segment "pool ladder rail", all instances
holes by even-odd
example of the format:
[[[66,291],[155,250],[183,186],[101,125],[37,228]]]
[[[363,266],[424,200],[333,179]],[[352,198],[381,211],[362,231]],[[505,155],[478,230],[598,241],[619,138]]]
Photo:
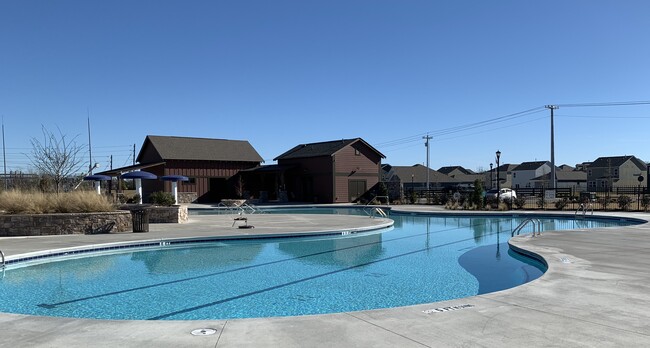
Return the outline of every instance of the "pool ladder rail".
[[[582,212],[582,217],[584,217],[589,210],[591,211],[591,215],[593,215],[593,207],[592,203],[588,202],[590,203],[581,203],[579,207],[576,211],[574,215],[574,217],[578,217],[579,216],[578,213],[581,212]]]
[[[6,262],[4,253],[0,249],[0,269],[4,270],[5,266],[6,266]]]
[[[383,209],[379,207],[372,205],[375,200],[377,200],[377,202],[381,204],[381,202],[376,198],[386,198],[386,201],[389,202],[389,200],[388,196],[376,196],[368,202],[364,207],[364,212],[371,218],[373,218],[377,216],[385,218],[388,218],[388,213]]]
[[[510,237],[514,237],[515,235],[519,235],[521,231],[524,227],[530,223],[532,223],[533,227],[533,230],[532,237],[535,237],[536,233],[540,237],[541,233],[542,224],[540,220],[536,218],[528,218],[523,221],[514,229],[513,230]]]

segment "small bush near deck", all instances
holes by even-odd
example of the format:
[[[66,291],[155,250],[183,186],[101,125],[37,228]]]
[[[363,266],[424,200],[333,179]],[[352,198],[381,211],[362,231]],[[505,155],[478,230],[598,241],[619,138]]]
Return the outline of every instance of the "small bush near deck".
[[[514,203],[517,208],[517,209],[521,209],[525,206],[526,202],[526,198],[524,197],[518,197],[514,199]]]
[[[108,198],[98,194],[93,191],[77,191],[55,194],[49,194],[36,192],[10,191],[0,192],[0,211],[11,214],[36,214],[59,213],[75,213],[98,212],[114,211],[115,208]]]
[[[569,202],[567,198],[562,198],[561,200],[557,200],[555,203],[555,205],[556,209],[561,210],[562,210],[567,206]]]
[[[171,193],[165,192],[153,192],[149,197],[150,202],[156,205],[165,206],[170,206],[174,205],[175,201],[174,197]]]
[[[619,206],[619,208],[625,211],[626,209],[627,211],[632,202],[632,198],[628,196],[623,195],[618,197],[617,202]]]

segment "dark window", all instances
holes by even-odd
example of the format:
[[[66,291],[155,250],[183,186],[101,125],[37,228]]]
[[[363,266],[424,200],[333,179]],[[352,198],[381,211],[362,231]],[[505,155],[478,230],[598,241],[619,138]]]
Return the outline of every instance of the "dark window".
[[[196,184],[196,178],[190,177],[188,181],[184,182],[186,184]]]

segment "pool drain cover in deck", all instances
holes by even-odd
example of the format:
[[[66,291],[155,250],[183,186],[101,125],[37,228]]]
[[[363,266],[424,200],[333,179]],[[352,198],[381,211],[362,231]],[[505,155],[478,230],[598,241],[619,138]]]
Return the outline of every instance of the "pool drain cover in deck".
[[[217,331],[217,330],[209,328],[206,328],[202,329],[197,329],[192,331],[191,334],[195,336],[201,336],[214,335]]]

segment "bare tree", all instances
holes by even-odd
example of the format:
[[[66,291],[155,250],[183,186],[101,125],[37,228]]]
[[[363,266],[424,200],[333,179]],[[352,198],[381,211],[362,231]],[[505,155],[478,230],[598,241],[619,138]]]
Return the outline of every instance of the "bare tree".
[[[54,183],[55,192],[58,193],[61,191],[64,181],[71,176],[82,172],[82,158],[80,155],[84,147],[76,143],[77,136],[69,140],[57,127],[58,135],[50,132],[42,125],[42,129],[44,140],[42,142],[35,138],[31,138],[32,150],[30,161],[39,174],[50,178]]]

